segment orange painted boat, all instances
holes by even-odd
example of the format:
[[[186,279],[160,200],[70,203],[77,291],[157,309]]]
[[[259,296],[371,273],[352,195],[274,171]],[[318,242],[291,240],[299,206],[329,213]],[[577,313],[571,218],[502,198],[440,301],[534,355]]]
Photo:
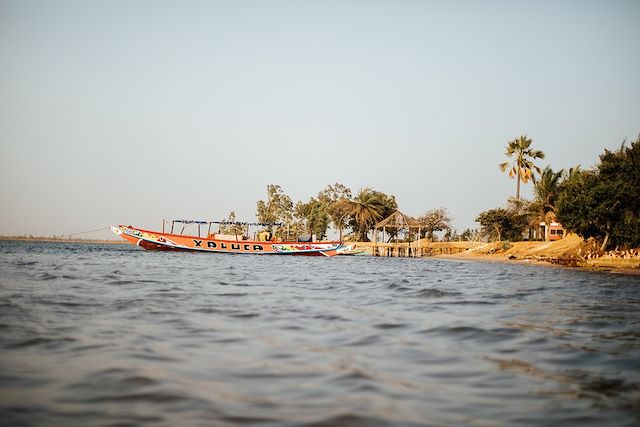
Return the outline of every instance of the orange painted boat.
[[[220,224],[266,225],[262,224],[196,221],[189,221],[177,220],[172,222],[172,232],[168,233],[141,229],[126,225],[111,226],[112,231],[130,243],[148,250],[171,251],[184,251],[218,253],[249,254],[293,255],[302,256],[335,256],[342,245],[341,242],[285,242],[270,240],[250,240],[245,236],[234,236],[206,233],[206,237],[200,237],[200,226],[205,225]],[[199,234],[195,235],[173,233],[173,223],[188,224],[197,224]]]

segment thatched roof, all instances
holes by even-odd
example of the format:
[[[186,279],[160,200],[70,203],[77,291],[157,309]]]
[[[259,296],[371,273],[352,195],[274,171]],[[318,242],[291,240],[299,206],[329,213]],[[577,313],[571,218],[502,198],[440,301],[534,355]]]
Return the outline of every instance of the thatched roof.
[[[380,229],[384,227],[403,228],[417,228],[421,227],[420,222],[398,210],[386,218],[375,225],[375,229]]]

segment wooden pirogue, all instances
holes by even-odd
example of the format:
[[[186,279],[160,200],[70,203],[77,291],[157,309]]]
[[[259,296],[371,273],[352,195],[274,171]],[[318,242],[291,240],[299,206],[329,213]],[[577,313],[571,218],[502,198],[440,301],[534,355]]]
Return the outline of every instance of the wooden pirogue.
[[[259,240],[255,239],[251,240],[245,235],[224,235],[210,233],[211,224],[219,224],[245,226],[258,225],[256,226],[276,225],[280,224],[270,224],[218,221],[172,220],[171,233],[151,231],[124,225],[111,226],[112,231],[127,241],[148,250],[171,251],[184,251],[218,253],[249,254],[262,254],[300,256],[335,256],[342,245],[341,242],[318,242],[276,241],[270,238]],[[173,227],[175,223],[182,224],[196,224],[198,228],[198,235],[173,234]],[[200,225],[209,225],[209,230],[204,238],[200,236]]]

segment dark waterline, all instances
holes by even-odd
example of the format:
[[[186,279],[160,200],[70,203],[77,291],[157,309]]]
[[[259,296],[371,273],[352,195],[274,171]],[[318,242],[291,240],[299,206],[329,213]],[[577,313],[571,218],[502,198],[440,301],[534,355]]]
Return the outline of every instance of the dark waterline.
[[[145,252],[132,246],[52,243],[0,242],[0,425],[123,426],[127,425],[392,426],[556,426],[631,426],[640,424],[640,278],[542,267],[420,259],[351,257],[311,258]]]

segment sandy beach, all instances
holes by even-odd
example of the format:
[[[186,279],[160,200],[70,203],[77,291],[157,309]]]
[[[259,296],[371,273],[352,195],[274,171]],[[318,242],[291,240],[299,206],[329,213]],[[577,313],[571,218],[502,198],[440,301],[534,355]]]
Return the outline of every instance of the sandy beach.
[[[611,251],[599,254],[595,245],[591,242],[586,242],[575,234],[570,234],[562,240],[550,242],[496,242],[483,244],[475,248],[453,254],[433,255],[439,258],[476,261],[514,263],[549,266],[550,265],[599,271],[615,272],[640,275],[640,258],[638,250],[620,251]]]

